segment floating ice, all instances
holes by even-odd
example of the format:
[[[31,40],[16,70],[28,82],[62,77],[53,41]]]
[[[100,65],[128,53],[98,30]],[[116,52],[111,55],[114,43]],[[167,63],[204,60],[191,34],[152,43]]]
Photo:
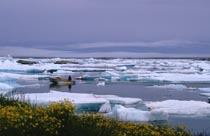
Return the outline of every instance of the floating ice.
[[[210,97],[210,93],[200,93],[201,96],[205,96]]]
[[[89,76],[85,75],[86,76],[77,77],[78,80],[89,81],[95,81],[98,77]]]
[[[157,88],[170,89],[179,90],[179,91],[183,90],[188,89],[187,86],[179,84],[170,84],[166,85],[155,85],[151,87]]]
[[[113,95],[95,95],[95,97],[100,98],[104,98],[110,102],[111,104],[115,104],[130,105],[140,103],[142,103],[142,99],[138,98],[133,98],[125,97],[121,97]]]
[[[97,86],[105,86],[106,83],[101,81],[97,83]]]
[[[15,87],[13,87],[9,85],[4,83],[0,83],[0,93],[3,91],[8,91],[13,89]]]
[[[154,73],[156,74],[151,74],[150,77],[152,79],[163,81],[169,81],[177,83],[182,82],[206,82],[210,83],[210,80],[209,75],[205,74],[195,74],[197,73],[189,74],[173,73]]]
[[[206,103],[208,102],[198,101],[192,101],[194,100],[189,101],[171,100],[165,100],[167,101],[156,102],[152,102],[146,103],[146,106],[152,110],[150,111],[161,111],[165,112],[169,114],[184,115],[201,116],[210,116],[210,104]]]
[[[107,102],[101,106],[99,110],[100,113],[107,113],[111,112],[111,106],[109,102]]]
[[[55,91],[51,91],[48,93],[28,93],[24,95],[24,97],[26,100],[30,100],[30,102],[40,104],[46,104],[50,102],[54,102],[63,101],[65,99],[66,99],[72,102],[72,104],[87,104],[96,103],[103,104],[108,101],[107,100],[103,98],[97,98],[92,94],[87,94],[73,93],[61,92]]]
[[[142,100],[138,98],[125,98],[113,95],[98,95],[88,94],[76,93],[72,93],[53,91],[48,92],[50,93],[30,93],[24,94],[24,99],[26,100],[30,100],[31,103],[43,104],[47,104],[50,102],[57,102],[66,99],[72,102],[72,104],[78,105],[83,104],[103,104],[109,102],[107,103],[118,104],[122,104],[127,105],[132,104],[136,104],[140,102],[142,102]]]
[[[209,92],[210,94],[210,88],[200,88],[198,89],[202,92]]]
[[[6,73],[2,72],[0,75],[0,80],[3,79],[21,79],[25,80],[30,79],[37,79],[38,81],[38,78],[43,77],[47,77],[44,75],[38,75],[34,74],[36,75],[33,74],[33,75],[16,73]]]
[[[142,102],[142,100],[138,98],[132,98],[121,97],[117,98],[105,98],[112,104],[117,104],[128,105],[140,103]]]
[[[127,70],[127,67],[125,66],[117,66],[115,69],[118,71],[123,71]]]
[[[123,106],[119,105],[115,105],[110,113],[104,115],[123,121],[131,121],[136,122],[147,121],[145,122],[149,121],[162,120],[167,120],[168,118],[168,114],[164,113],[165,112],[157,111],[158,112],[154,111],[154,112],[149,111],[145,111],[133,108],[126,108]]]

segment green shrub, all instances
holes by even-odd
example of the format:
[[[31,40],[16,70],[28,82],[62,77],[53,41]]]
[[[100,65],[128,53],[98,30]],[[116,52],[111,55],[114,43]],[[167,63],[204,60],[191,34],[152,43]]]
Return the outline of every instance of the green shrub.
[[[43,106],[35,105],[31,105],[27,103],[21,102],[17,100],[13,100],[0,96],[0,136],[191,136],[191,133],[186,130],[185,127],[170,128],[169,126],[165,125],[140,124],[136,124],[128,122],[123,122],[107,118],[102,115],[98,114],[88,114],[76,115],[74,112],[74,107],[67,101],[56,103],[52,103],[48,105]]]

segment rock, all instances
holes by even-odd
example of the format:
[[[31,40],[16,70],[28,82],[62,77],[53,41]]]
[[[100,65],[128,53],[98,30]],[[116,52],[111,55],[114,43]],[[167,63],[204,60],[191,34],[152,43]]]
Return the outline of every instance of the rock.
[[[60,61],[55,61],[54,64],[78,64],[80,63],[72,61],[64,60],[58,60]]]
[[[26,65],[30,65],[37,64],[37,62],[33,61],[23,60],[19,60],[16,62],[22,64]]]
[[[196,60],[206,61],[210,61],[210,58],[199,58]]]
[[[57,69],[51,69],[47,70],[48,73],[52,73],[57,72]]]

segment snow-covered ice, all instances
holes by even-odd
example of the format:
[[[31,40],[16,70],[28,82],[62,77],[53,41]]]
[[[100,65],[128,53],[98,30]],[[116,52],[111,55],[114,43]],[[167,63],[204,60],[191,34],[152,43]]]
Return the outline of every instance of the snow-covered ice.
[[[133,108],[127,108],[121,105],[115,105],[110,113],[105,114],[105,115],[119,120],[126,121],[131,121],[135,122],[148,121],[163,120],[167,120],[168,118],[168,114],[161,111],[145,111]]]
[[[100,113],[107,113],[111,112],[111,106],[109,102],[107,102],[101,106],[99,110]]]
[[[210,88],[200,88],[198,89],[202,92],[209,92],[210,94]]]
[[[146,103],[146,106],[152,111],[161,111],[169,114],[182,115],[200,116],[210,116],[210,104],[206,102],[200,101],[192,101],[194,100],[189,101],[171,100],[164,100],[166,101],[154,102],[150,102]]]
[[[40,104],[46,104],[50,102],[54,102],[63,101],[64,99],[68,100],[74,104],[81,104],[98,103],[103,104],[108,102],[114,104],[135,104],[142,101],[141,99],[137,98],[126,98],[113,95],[99,95],[80,93],[72,93],[55,91],[51,91],[47,93],[28,93],[24,94],[24,99],[26,100],[30,100],[30,102]],[[18,95],[17,96],[18,98]]]
[[[151,87],[158,88],[168,89],[181,90],[179,91],[183,90],[188,89],[187,86],[180,84],[170,84],[166,85],[155,85]]]

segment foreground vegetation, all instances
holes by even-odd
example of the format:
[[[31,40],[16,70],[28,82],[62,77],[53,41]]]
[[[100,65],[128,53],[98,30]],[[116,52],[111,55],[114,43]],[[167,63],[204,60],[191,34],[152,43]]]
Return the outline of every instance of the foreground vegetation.
[[[39,105],[31,105],[27,103],[18,101],[19,100],[10,99],[0,95],[0,136],[189,136],[193,135],[183,127],[170,128],[166,125],[139,124],[137,124],[112,120],[106,118],[101,115],[97,114],[90,114],[76,115],[74,112],[74,107],[67,101],[62,102],[58,103],[52,103],[48,105],[43,106]]]

